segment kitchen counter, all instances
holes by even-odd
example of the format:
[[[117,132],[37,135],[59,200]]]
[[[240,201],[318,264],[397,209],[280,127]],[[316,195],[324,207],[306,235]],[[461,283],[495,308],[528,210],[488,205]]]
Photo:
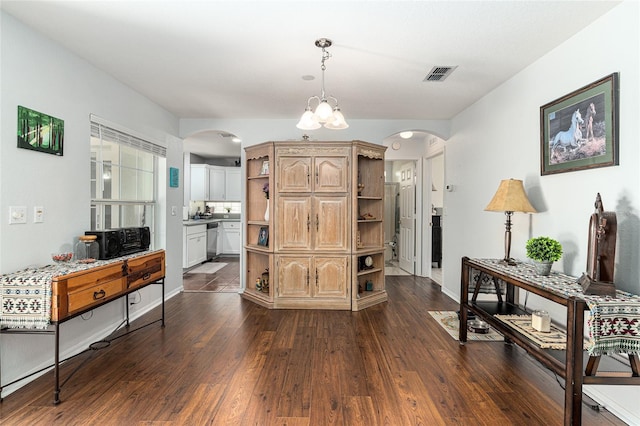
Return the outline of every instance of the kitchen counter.
[[[193,226],[219,222],[240,222],[240,217],[233,217],[237,215],[229,215],[232,217],[227,217],[217,218],[219,217],[211,218],[207,218],[195,219],[183,220],[183,226]]]

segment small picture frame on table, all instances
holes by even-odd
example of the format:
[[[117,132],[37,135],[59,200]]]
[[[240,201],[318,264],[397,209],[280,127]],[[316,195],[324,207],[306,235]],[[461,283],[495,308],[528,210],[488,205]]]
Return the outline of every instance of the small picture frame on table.
[[[260,246],[265,246],[265,248],[268,244],[268,227],[260,227],[257,244]]]
[[[268,160],[264,160],[262,166],[260,173],[260,175],[269,175],[269,162]]]

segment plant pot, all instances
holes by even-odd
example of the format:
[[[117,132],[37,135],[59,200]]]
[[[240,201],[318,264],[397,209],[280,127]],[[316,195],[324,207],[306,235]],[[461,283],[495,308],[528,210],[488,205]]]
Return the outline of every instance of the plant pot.
[[[543,276],[547,276],[550,274],[553,263],[554,262],[548,261],[544,262],[536,261],[534,263],[535,269],[537,274]]]

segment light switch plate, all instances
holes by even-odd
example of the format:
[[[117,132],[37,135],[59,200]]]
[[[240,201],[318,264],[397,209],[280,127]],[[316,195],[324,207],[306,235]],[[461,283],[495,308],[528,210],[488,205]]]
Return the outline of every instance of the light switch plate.
[[[9,219],[9,224],[27,224],[27,210],[26,206],[10,206]]]
[[[33,222],[36,223],[40,223],[44,222],[44,207],[42,206],[35,206],[34,209],[34,213]]]

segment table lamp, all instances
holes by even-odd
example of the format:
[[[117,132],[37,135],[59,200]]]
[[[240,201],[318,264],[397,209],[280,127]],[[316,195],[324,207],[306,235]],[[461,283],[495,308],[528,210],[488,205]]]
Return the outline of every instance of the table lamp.
[[[530,204],[524,189],[522,180],[510,179],[506,180],[502,180],[493,198],[484,210],[489,211],[504,212],[506,216],[505,244],[505,255],[501,263],[509,265],[516,265],[515,260],[510,257],[511,237],[511,217],[514,212],[533,213],[537,212],[534,207]]]

